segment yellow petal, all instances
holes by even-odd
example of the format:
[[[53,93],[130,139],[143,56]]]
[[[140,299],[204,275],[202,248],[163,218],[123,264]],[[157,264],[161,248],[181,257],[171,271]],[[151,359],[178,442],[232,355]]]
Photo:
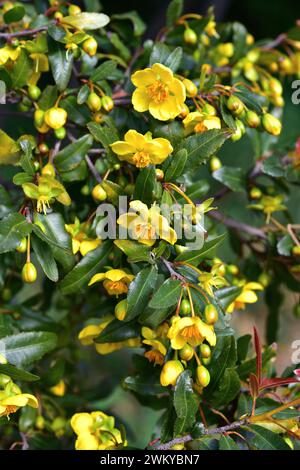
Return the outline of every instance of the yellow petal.
[[[171,339],[171,345],[172,349],[177,350],[179,350],[183,348],[186,343],[185,339],[181,336],[179,335]]]
[[[131,80],[133,84],[137,87],[144,87],[152,84],[156,79],[156,78],[155,74],[151,68],[145,68],[144,70],[140,70],[135,72],[131,77]]]
[[[104,280],[106,278],[106,274],[104,273],[98,273],[94,275],[89,282],[89,286],[97,282]]]
[[[80,251],[82,255],[83,256],[84,256],[89,252],[95,249],[101,244],[101,240],[97,239],[93,240],[87,240],[83,241],[80,245]]]
[[[177,101],[182,103],[185,101],[186,97],[186,91],[185,87],[181,81],[175,78],[172,82],[170,86],[170,90],[175,96]]]
[[[135,130],[130,130],[128,131],[127,131],[124,137],[125,141],[131,145],[134,149],[134,151],[141,150],[142,150],[147,140],[146,136],[140,133]]]
[[[150,98],[147,92],[146,88],[138,88],[133,92],[132,97],[132,103],[135,110],[139,112],[143,112],[148,110],[150,101]]]
[[[168,84],[174,80],[174,76],[172,71],[167,67],[164,65],[159,63],[155,63],[152,67],[152,71],[154,72],[156,76],[155,79],[158,79],[167,84]]]
[[[97,337],[103,329],[102,325],[88,325],[79,332],[78,338],[83,345],[85,346],[93,344],[93,339]]]
[[[117,155],[124,156],[132,154],[136,151],[134,147],[130,144],[127,142],[121,141],[117,141],[110,145],[111,149],[112,147],[113,152],[117,154]]]
[[[81,242],[73,238],[72,241],[72,248],[73,254],[76,254],[79,250],[80,248]]]
[[[263,291],[264,289],[264,288],[260,283],[254,282],[248,282],[250,283],[245,283],[247,284],[243,287],[247,290],[258,290]]]
[[[72,428],[74,432],[78,435],[85,432],[90,432],[93,426],[94,422],[93,418],[92,418],[91,414],[87,413],[77,413],[72,416],[70,423]]]
[[[107,271],[107,272],[105,276],[107,280],[108,279],[115,282],[115,281],[119,281],[126,277],[127,275],[128,274],[124,271],[120,269],[114,269]]]
[[[195,322],[201,334],[208,342],[211,346],[215,346],[216,344],[216,335],[212,326],[205,323],[198,317],[195,317]]]
[[[117,342],[119,343],[113,343],[95,344],[96,351],[100,354],[103,355],[109,354],[113,352],[122,348],[123,347],[123,343],[121,342]]]
[[[253,303],[257,302],[258,298],[255,292],[246,290],[240,294],[236,300],[236,301],[240,302],[249,303]]]
[[[149,211],[147,205],[138,200],[134,200],[136,201],[131,201],[129,205],[132,210],[139,213],[147,222]]]
[[[99,442],[97,438],[92,434],[88,432],[84,432],[79,435],[76,441],[75,445],[75,449],[78,450],[98,450]]]
[[[131,224],[131,223],[135,221],[138,216],[136,214],[132,213],[126,213],[121,215],[120,215],[118,219],[117,218],[117,223],[123,227],[128,228]]]

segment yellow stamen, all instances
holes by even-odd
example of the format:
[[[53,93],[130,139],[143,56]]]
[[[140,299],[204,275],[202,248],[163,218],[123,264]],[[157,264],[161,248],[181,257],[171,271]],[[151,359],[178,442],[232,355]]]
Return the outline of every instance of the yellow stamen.
[[[164,356],[158,351],[154,349],[151,350],[146,352],[145,351],[144,356],[150,361],[148,362],[152,362],[156,365],[163,365],[164,361]]]
[[[135,153],[132,158],[134,163],[137,168],[142,168],[147,167],[150,163],[151,161],[149,153],[144,151],[139,151]]]
[[[198,329],[195,325],[185,327],[181,332],[181,334],[186,340],[193,338],[198,341],[202,339],[202,336]]]
[[[167,85],[166,85],[159,80],[156,80],[153,84],[149,86],[147,90],[148,92],[149,97],[156,103],[161,103],[165,101],[168,97],[169,95],[169,91]]]

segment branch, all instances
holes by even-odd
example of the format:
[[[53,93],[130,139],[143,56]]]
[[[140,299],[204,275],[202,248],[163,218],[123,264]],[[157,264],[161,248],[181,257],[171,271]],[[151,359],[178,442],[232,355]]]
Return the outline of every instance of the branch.
[[[172,266],[174,264],[168,261],[163,257],[161,255],[160,259],[165,266],[169,272],[171,276],[172,277],[180,280],[185,282],[186,281],[185,277],[175,271]]]
[[[88,155],[86,155],[85,158],[87,164],[90,171],[93,175],[99,184],[100,183],[102,182],[102,179]]]
[[[222,434],[232,430],[234,430],[248,423],[248,419],[244,419],[218,428],[208,429],[203,431],[203,436],[208,436],[218,434]],[[174,446],[175,445],[185,443],[192,441],[197,440],[197,438],[195,438],[190,435],[186,435],[186,436],[179,437],[172,440],[166,443],[161,444],[155,447],[155,450],[168,450]]]
[[[233,219],[229,218],[222,214],[218,211],[214,211],[210,212],[209,215],[216,220],[220,221],[222,223],[230,228],[235,229],[233,230],[244,232],[248,234],[262,239],[266,241],[267,237],[263,230],[257,228],[249,225],[242,222],[239,222]]]
[[[271,50],[275,48],[281,44],[287,39],[287,35],[284,33],[282,34],[280,34],[276,39],[272,41],[268,44],[264,46],[261,47],[261,49],[266,51]]]
[[[33,29],[30,29],[19,31],[12,33],[0,33],[0,38],[11,39],[16,37],[20,37],[28,35],[33,35],[38,33],[42,31],[46,31],[49,28],[50,24],[54,24],[53,22],[46,25],[41,26]]]

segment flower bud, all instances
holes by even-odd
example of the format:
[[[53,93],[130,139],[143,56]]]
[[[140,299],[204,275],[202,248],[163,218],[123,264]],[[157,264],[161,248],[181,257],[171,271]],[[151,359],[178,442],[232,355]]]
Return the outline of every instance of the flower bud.
[[[107,194],[105,190],[102,188],[101,184],[97,184],[93,189],[92,191],[92,195],[95,200],[99,201],[103,201],[107,198]]]
[[[56,175],[54,166],[50,163],[48,163],[42,168],[41,173],[44,176],[56,177],[54,176]]]
[[[206,367],[202,366],[198,366],[196,370],[196,381],[198,384],[199,385],[203,387],[207,387],[210,381],[210,374]]]
[[[48,153],[49,152],[49,148],[47,144],[46,143],[43,143],[39,144],[38,148],[39,152],[43,155]]]
[[[174,386],[179,376],[184,370],[184,368],[182,364],[179,360],[170,360],[165,363],[162,369],[160,376],[160,381],[161,385],[166,387],[167,386],[172,385]]]
[[[33,263],[29,262],[26,262],[22,270],[22,278],[24,282],[29,283],[33,283],[36,281],[37,277],[37,271]]]
[[[44,118],[46,123],[50,128],[54,129],[58,129],[64,126],[67,120],[67,113],[64,108],[54,107],[52,108],[51,108],[45,112],[45,116]]]
[[[205,103],[202,108],[203,115],[204,114],[206,114],[212,116],[216,116],[217,114],[217,112],[214,106],[210,105],[209,103]]]
[[[300,256],[300,247],[299,245],[295,245],[292,249],[292,254],[296,256]]]
[[[197,42],[197,35],[195,31],[190,28],[186,28],[184,32],[183,38],[185,43],[191,45],[195,45]]]
[[[269,89],[274,95],[281,96],[283,91],[282,85],[281,84],[279,80],[275,78],[271,78],[269,81]]]
[[[209,345],[204,343],[200,345],[200,349],[201,357],[204,358],[209,358],[211,355],[211,349]]]
[[[251,199],[260,199],[262,196],[262,192],[259,188],[255,187],[253,187],[250,192],[250,195]]]
[[[10,377],[5,374],[0,374],[0,388],[5,388],[6,385],[11,381]],[[4,362],[3,363],[0,359],[0,364],[6,364],[7,362],[8,361]]]
[[[71,4],[68,9],[68,12],[70,16],[74,16],[80,13],[81,13],[81,8],[78,6],[74,4]]]
[[[211,360],[211,356],[207,358],[202,358],[201,360],[202,362],[205,366],[210,364]]]
[[[180,314],[183,315],[189,315],[191,312],[191,307],[190,303],[187,299],[183,299],[181,302],[180,309]]]
[[[114,107],[114,103],[112,98],[109,96],[103,96],[102,99],[102,105],[104,109],[106,112],[110,112]]]
[[[300,304],[296,304],[293,310],[293,313],[296,318],[300,318]]]
[[[96,112],[100,110],[101,108],[101,99],[95,92],[91,92],[88,97],[87,100],[87,104],[89,108],[91,111]]]
[[[35,101],[38,100],[41,94],[41,91],[39,87],[35,85],[32,85],[28,87],[28,95],[31,99]]]
[[[92,37],[90,37],[84,41],[82,46],[84,51],[90,56],[92,57],[93,56],[96,54],[98,45],[96,40]]]
[[[269,113],[265,113],[262,118],[262,122],[263,126],[267,132],[275,136],[278,136],[281,132],[282,126],[280,121],[276,117]]]
[[[237,276],[239,272],[239,270],[238,266],[234,265],[235,264],[231,264],[227,266],[227,269],[228,273],[232,275],[233,276]]]
[[[186,78],[182,80],[183,85],[184,85],[186,90],[187,96],[192,98],[196,96],[198,92],[197,86],[194,83],[194,82]]]
[[[204,312],[205,319],[207,323],[211,325],[215,324],[218,320],[218,312],[216,308],[213,304],[209,304],[207,305],[206,306]]]
[[[20,243],[16,249],[19,253],[25,253],[27,249],[27,240],[28,239],[24,238],[20,241]]]
[[[178,117],[181,119],[184,119],[189,113],[190,112],[188,106],[184,103],[182,107],[182,109]]]
[[[55,129],[54,131],[55,137],[60,140],[63,140],[66,136],[67,132],[65,128],[66,127],[62,127],[58,129]]]
[[[260,118],[257,114],[256,112],[249,110],[246,113],[245,117],[245,121],[247,125],[251,128],[257,128],[260,124]]]
[[[186,343],[182,349],[180,350],[179,355],[182,360],[186,361],[190,361],[194,356],[194,348],[187,343]]]
[[[230,111],[231,111],[236,115],[240,115],[244,109],[244,105],[242,101],[236,96],[235,95],[231,95],[227,102],[227,106]]]
[[[118,320],[122,321],[125,319],[127,311],[127,299],[125,299],[121,301],[115,306],[115,315]]]
[[[43,416],[39,415],[40,416],[37,416],[35,423],[36,428],[40,430],[43,430],[45,426],[45,420]]]
[[[163,170],[157,168],[155,171],[156,175],[157,182],[158,181],[162,181],[164,178],[164,174]]]
[[[212,172],[219,170],[222,166],[222,164],[219,158],[215,156],[211,158],[210,163],[210,168],[211,172]]]
[[[40,109],[36,109],[34,113],[34,123],[36,127],[41,127],[44,123],[44,119],[45,113],[44,111]]]
[[[258,278],[258,282],[265,288],[268,287],[271,281],[271,277],[268,273],[264,272],[263,273],[262,272]]]
[[[240,140],[242,136],[245,131],[245,127],[243,123],[238,119],[236,119],[236,125],[237,127],[233,134],[232,133],[231,139],[232,141],[236,141]]]

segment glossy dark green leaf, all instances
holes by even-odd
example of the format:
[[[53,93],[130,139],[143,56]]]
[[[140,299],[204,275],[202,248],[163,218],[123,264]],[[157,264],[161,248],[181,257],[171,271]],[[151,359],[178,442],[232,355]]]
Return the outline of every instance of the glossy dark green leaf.
[[[0,374],[4,374],[9,375],[10,378],[17,381],[31,382],[39,380],[39,376],[33,374],[27,371],[18,368],[13,365],[9,364],[0,364]]]
[[[134,30],[134,35],[136,36],[140,36],[145,32],[146,26],[145,24],[139,15],[136,11],[131,11],[125,13],[115,14],[112,16],[112,20],[128,20],[132,23]]]
[[[236,123],[235,119],[232,114],[229,110],[226,105],[226,99],[223,95],[220,99],[220,109],[222,117],[222,118],[227,126],[231,129],[234,130],[236,130]]]
[[[51,281],[56,282],[58,281],[59,275],[57,265],[50,247],[48,244],[37,237],[32,237],[31,241],[33,249],[36,255],[37,259],[43,270],[45,274]]]
[[[128,291],[127,300],[127,312],[126,316],[125,321],[131,320],[140,314],[145,308],[148,305],[150,296],[154,290],[156,283],[158,271],[157,272],[157,268],[154,264],[153,266],[145,268],[138,273],[134,280],[130,283]]]
[[[236,286],[228,286],[230,287],[225,287],[217,290],[215,294],[218,301],[223,310],[226,311],[230,304],[240,295],[242,291],[242,287]]]
[[[101,143],[106,150],[110,152],[111,152],[110,145],[114,142],[118,140],[118,134],[113,128],[106,126],[101,125],[93,122],[89,122],[87,126],[90,132],[96,141]]]
[[[73,169],[79,165],[84,158],[88,151],[92,147],[93,140],[92,136],[89,134],[83,136],[65,147],[55,156],[55,165],[58,171],[68,171]]]
[[[173,148],[177,150],[177,148],[181,143],[184,139],[184,131],[183,127],[181,123],[177,121],[170,121],[172,122],[164,123],[157,123],[156,122],[154,131],[155,137],[160,137],[168,139],[171,143],[173,147]],[[163,166],[164,168],[164,163]]]
[[[253,434],[253,438],[250,441],[250,445],[260,450],[290,450],[290,448],[281,436],[261,426],[255,425],[250,426],[244,427]]]
[[[117,62],[114,60],[108,60],[104,62],[94,70],[90,78],[93,82],[97,82],[103,80],[109,80],[109,79],[114,77],[114,73],[117,67]]]
[[[60,106],[66,110],[68,115],[68,120],[78,125],[83,127],[87,124],[90,119],[90,113],[89,109],[85,106],[78,106],[77,101],[75,96],[69,96],[66,98],[61,100],[60,102]]]
[[[0,225],[0,253],[3,253],[14,250],[19,246],[21,240],[29,234],[31,233],[32,228],[32,224],[29,223],[24,216],[18,213],[12,213],[1,220]]]
[[[157,63],[162,64],[169,68],[175,73],[178,68],[182,58],[182,48],[180,47],[175,48],[173,51],[166,45],[162,43],[156,43],[153,48],[150,58],[150,65]]]
[[[172,0],[167,8],[166,21],[167,26],[170,27],[175,24],[181,15],[183,10],[183,0]]]
[[[61,44],[50,37],[48,37],[49,59],[50,65],[54,80],[59,90],[62,91],[66,89],[68,85],[71,76],[73,63],[73,57],[71,54],[67,54],[67,49],[66,51],[65,45]]]
[[[140,335],[140,327],[134,321],[128,322],[120,321],[115,319],[110,323],[109,323],[101,333],[95,340],[95,342],[100,344],[120,342],[125,341],[129,339],[136,338]]]
[[[77,97],[77,103],[80,105],[84,104],[86,101],[90,93],[90,89],[88,85],[86,84],[84,84],[79,90]]]
[[[68,233],[66,232],[64,220],[61,214],[52,212],[54,213],[45,215],[41,214],[37,214],[37,220],[42,224],[43,230],[37,225],[33,224],[34,233],[42,240],[51,246],[54,258],[61,264],[65,271],[69,271],[75,264],[75,258],[72,251],[71,239]]]
[[[195,421],[198,405],[199,399],[195,393],[192,386],[191,372],[189,370],[185,370],[185,371],[181,373],[176,382],[173,399],[173,403],[177,416],[175,423],[174,430],[174,436],[180,435],[187,430],[191,428]]]
[[[101,271],[101,267],[103,267],[107,261],[109,254],[111,250],[111,244],[108,240],[94,250],[91,251],[84,256],[79,262],[64,278],[60,283],[60,289],[63,294],[71,294],[80,291],[81,288],[86,287],[88,283],[94,274]]]
[[[130,240],[115,240],[114,243],[117,247],[127,255],[128,259],[129,262],[150,261],[150,247],[140,244],[137,242]]]
[[[151,300],[149,304],[149,308],[160,309],[164,309],[176,305],[179,299],[182,288],[181,281],[174,279],[170,278],[165,281],[154,295]]]
[[[191,170],[207,160],[211,156],[216,153],[218,149],[222,146],[225,141],[227,137],[226,132],[223,130],[213,129],[205,132],[192,135],[183,140],[180,148],[186,148],[188,155],[186,166],[188,170]]]
[[[225,371],[223,376],[217,388],[211,396],[210,399],[210,403],[212,403],[214,407],[218,408],[225,405],[229,403],[235,399],[239,392],[241,387],[241,383],[238,375],[236,371],[232,368],[227,368]]]
[[[155,381],[153,381],[153,377],[140,376],[138,375],[136,376],[130,376],[125,378],[122,385],[127,390],[143,395],[157,395],[162,393],[166,390],[160,385],[159,378]]]
[[[155,168],[152,164],[140,171],[136,181],[133,197],[134,200],[139,200],[143,202],[148,205],[152,202],[153,197],[153,193],[155,189],[156,181],[156,177]]]
[[[222,435],[219,442],[219,450],[224,451],[233,451],[240,450],[239,447],[234,440],[230,436],[226,435]]]
[[[57,339],[56,335],[54,333],[46,332],[23,332],[2,338],[3,346],[5,350],[5,356],[8,361],[14,365],[20,367],[28,365],[41,358],[45,354],[52,350],[56,347]]]
[[[56,101],[58,97],[58,93],[57,88],[55,85],[47,85],[42,92],[41,96],[38,102],[39,109],[46,110],[54,106]]]
[[[170,314],[170,310],[169,308],[159,309],[160,308],[155,309],[148,307],[140,314],[139,318],[139,322],[143,325],[149,326],[150,327],[154,329],[158,327],[169,315]]]
[[[241,362],[246,359],[251,341],[252,337],[250,334],[247,334],[242,336],[237,339],[237,357],[239,362]]]
[[[188,250],[178,255],[175,259],[176,262],[186,262],[193,265],[197,266],[199,264],[200,260],[209,258],[215,255],[215,250],[219,244],[223,242],[226,237],[226,233],[223,234],[212,239],[204,243],[202,248],[198,250]]]
[[[213,172],[213,178],[220,182],[233,191],[238,191],[242,192],[245,191],[246,184],[245,175],[242,169],[238,167],[223,166],[219,169]]]
[[[174,180],[180,176],[181,176],[185,166],[187,158],[187,153],[186,149],[183,149],[179,151],[173,156],[169,157],[170,159],[169,164],[166,169],[165,172],[165,179],[166,181],[170,181]]]
[[[12,72],[11,71],[12,84],[14,88],[20,88],[24,86],[28,83],[30,77],[33,71],[33,61],[29,57],[27,52],[23,49],[22,49],[14,65]]]
[[[271,155],[273,156],[270,156],[264,160],[263,159],[262,169],[263,173],[275,177],[283,177],[285,174],[285,169],[280,158],[276,155]]]
[[[19,4],[18,4],[4,13],[3,18],[5,23],[8,24],[18,22],[24,17],[25,13],[25,9],[23,5]]]
[[[256,369],[256,357],[255,357],[242,362],[236,369],[239,375],[242,380],[247,380],[249,377],[250,373],[255,373]],[[262,354],[262,358],[263,368],[267,367],[266,366],[272,358],[276,356],[276,353],[273,347],[269,346],[264,350]]]

